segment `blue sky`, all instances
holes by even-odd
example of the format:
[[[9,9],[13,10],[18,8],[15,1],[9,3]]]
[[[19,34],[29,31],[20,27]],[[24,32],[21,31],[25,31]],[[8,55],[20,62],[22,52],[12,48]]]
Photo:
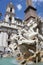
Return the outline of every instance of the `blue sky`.
[[[24,19],[24,14],[25,16],[24,11],[26,8],[26,0],[0,0],[0,11],[2,14],[1,20],[2,19],[3,19],[5,15],[6,9],[7,6],[10,1],[12,1],[13,5],[15,6],[15,10],[16,16],[17,17],[21,19]],[[39,16],[43,17],[43,0],[33,0],[33,4],[35,8],[36,7],[37,8],[37,12]]]

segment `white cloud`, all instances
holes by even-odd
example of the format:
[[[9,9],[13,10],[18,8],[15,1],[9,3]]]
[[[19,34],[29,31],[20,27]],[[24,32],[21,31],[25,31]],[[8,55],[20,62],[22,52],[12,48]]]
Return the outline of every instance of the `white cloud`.
[[[33,2],[33,6],[37,7],[36,6],[36,2],[38,6],[39,5],[40,6],[43,1],[43,0],[32,0]]]
[[[22,5],[20,4],[17,5],[18,10],[21,10],[22,9]]]
[[[43,0],[33,0],[33,2],[43,2]]]

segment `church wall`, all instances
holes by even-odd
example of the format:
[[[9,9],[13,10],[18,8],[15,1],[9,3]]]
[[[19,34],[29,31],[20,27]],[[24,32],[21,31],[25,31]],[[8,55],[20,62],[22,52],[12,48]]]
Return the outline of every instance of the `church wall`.
[[[0,46],[4,45],[3,44],[3,40],[2,37],[3,39],[2,35],[3,33],[1,31],[0,36]]]
[[[10,16],[6,15],[5,20],[7,22],[9,22],[9,17]]]
[[[1,32],[0,37],[0,46],[7,47],[7,40],[8,36],[7,33]]]
[[[10,12],[10,7],[9,7],[5,10],[8,11]]]
[[[12,12],[13,14],[15,11],[13,7]]]
[[[14,21],[14,16],[12,16],[12,23],[15,23],[17,21]]]
[[[8,36],[6,32],[4,32],[3,35],[3,46],[6,47],[8,46],[7,42]]]

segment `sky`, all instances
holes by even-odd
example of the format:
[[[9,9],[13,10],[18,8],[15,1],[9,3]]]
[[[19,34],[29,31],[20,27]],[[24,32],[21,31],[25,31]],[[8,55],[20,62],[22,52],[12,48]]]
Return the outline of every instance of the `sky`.
[[[17,17],[23,20],[25,15],[24,11],[26,8],[26,0],[0,0],[0,11],[2,14],[1,19],[3,20],[6,12],[6,8],[10,1],[12,1],[13,4],[15,8],[15,12],[16,16]],[[37,14],[41,17],[43,18],[43,0],[32,0],[33,4],[34,7],[37,8]]]

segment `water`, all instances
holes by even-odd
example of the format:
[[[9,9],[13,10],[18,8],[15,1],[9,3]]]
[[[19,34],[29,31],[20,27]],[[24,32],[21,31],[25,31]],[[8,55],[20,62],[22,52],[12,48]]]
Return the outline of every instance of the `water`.
[[[20,63],[14,58],[0,58],[0,65],[20,65]],[[37,63],[35,64],[31,64],[34,65],[43,65],[43,63]]]
[[[0,65],[20,65],[17,61],[16,59],[12,58],[0,58]]]

